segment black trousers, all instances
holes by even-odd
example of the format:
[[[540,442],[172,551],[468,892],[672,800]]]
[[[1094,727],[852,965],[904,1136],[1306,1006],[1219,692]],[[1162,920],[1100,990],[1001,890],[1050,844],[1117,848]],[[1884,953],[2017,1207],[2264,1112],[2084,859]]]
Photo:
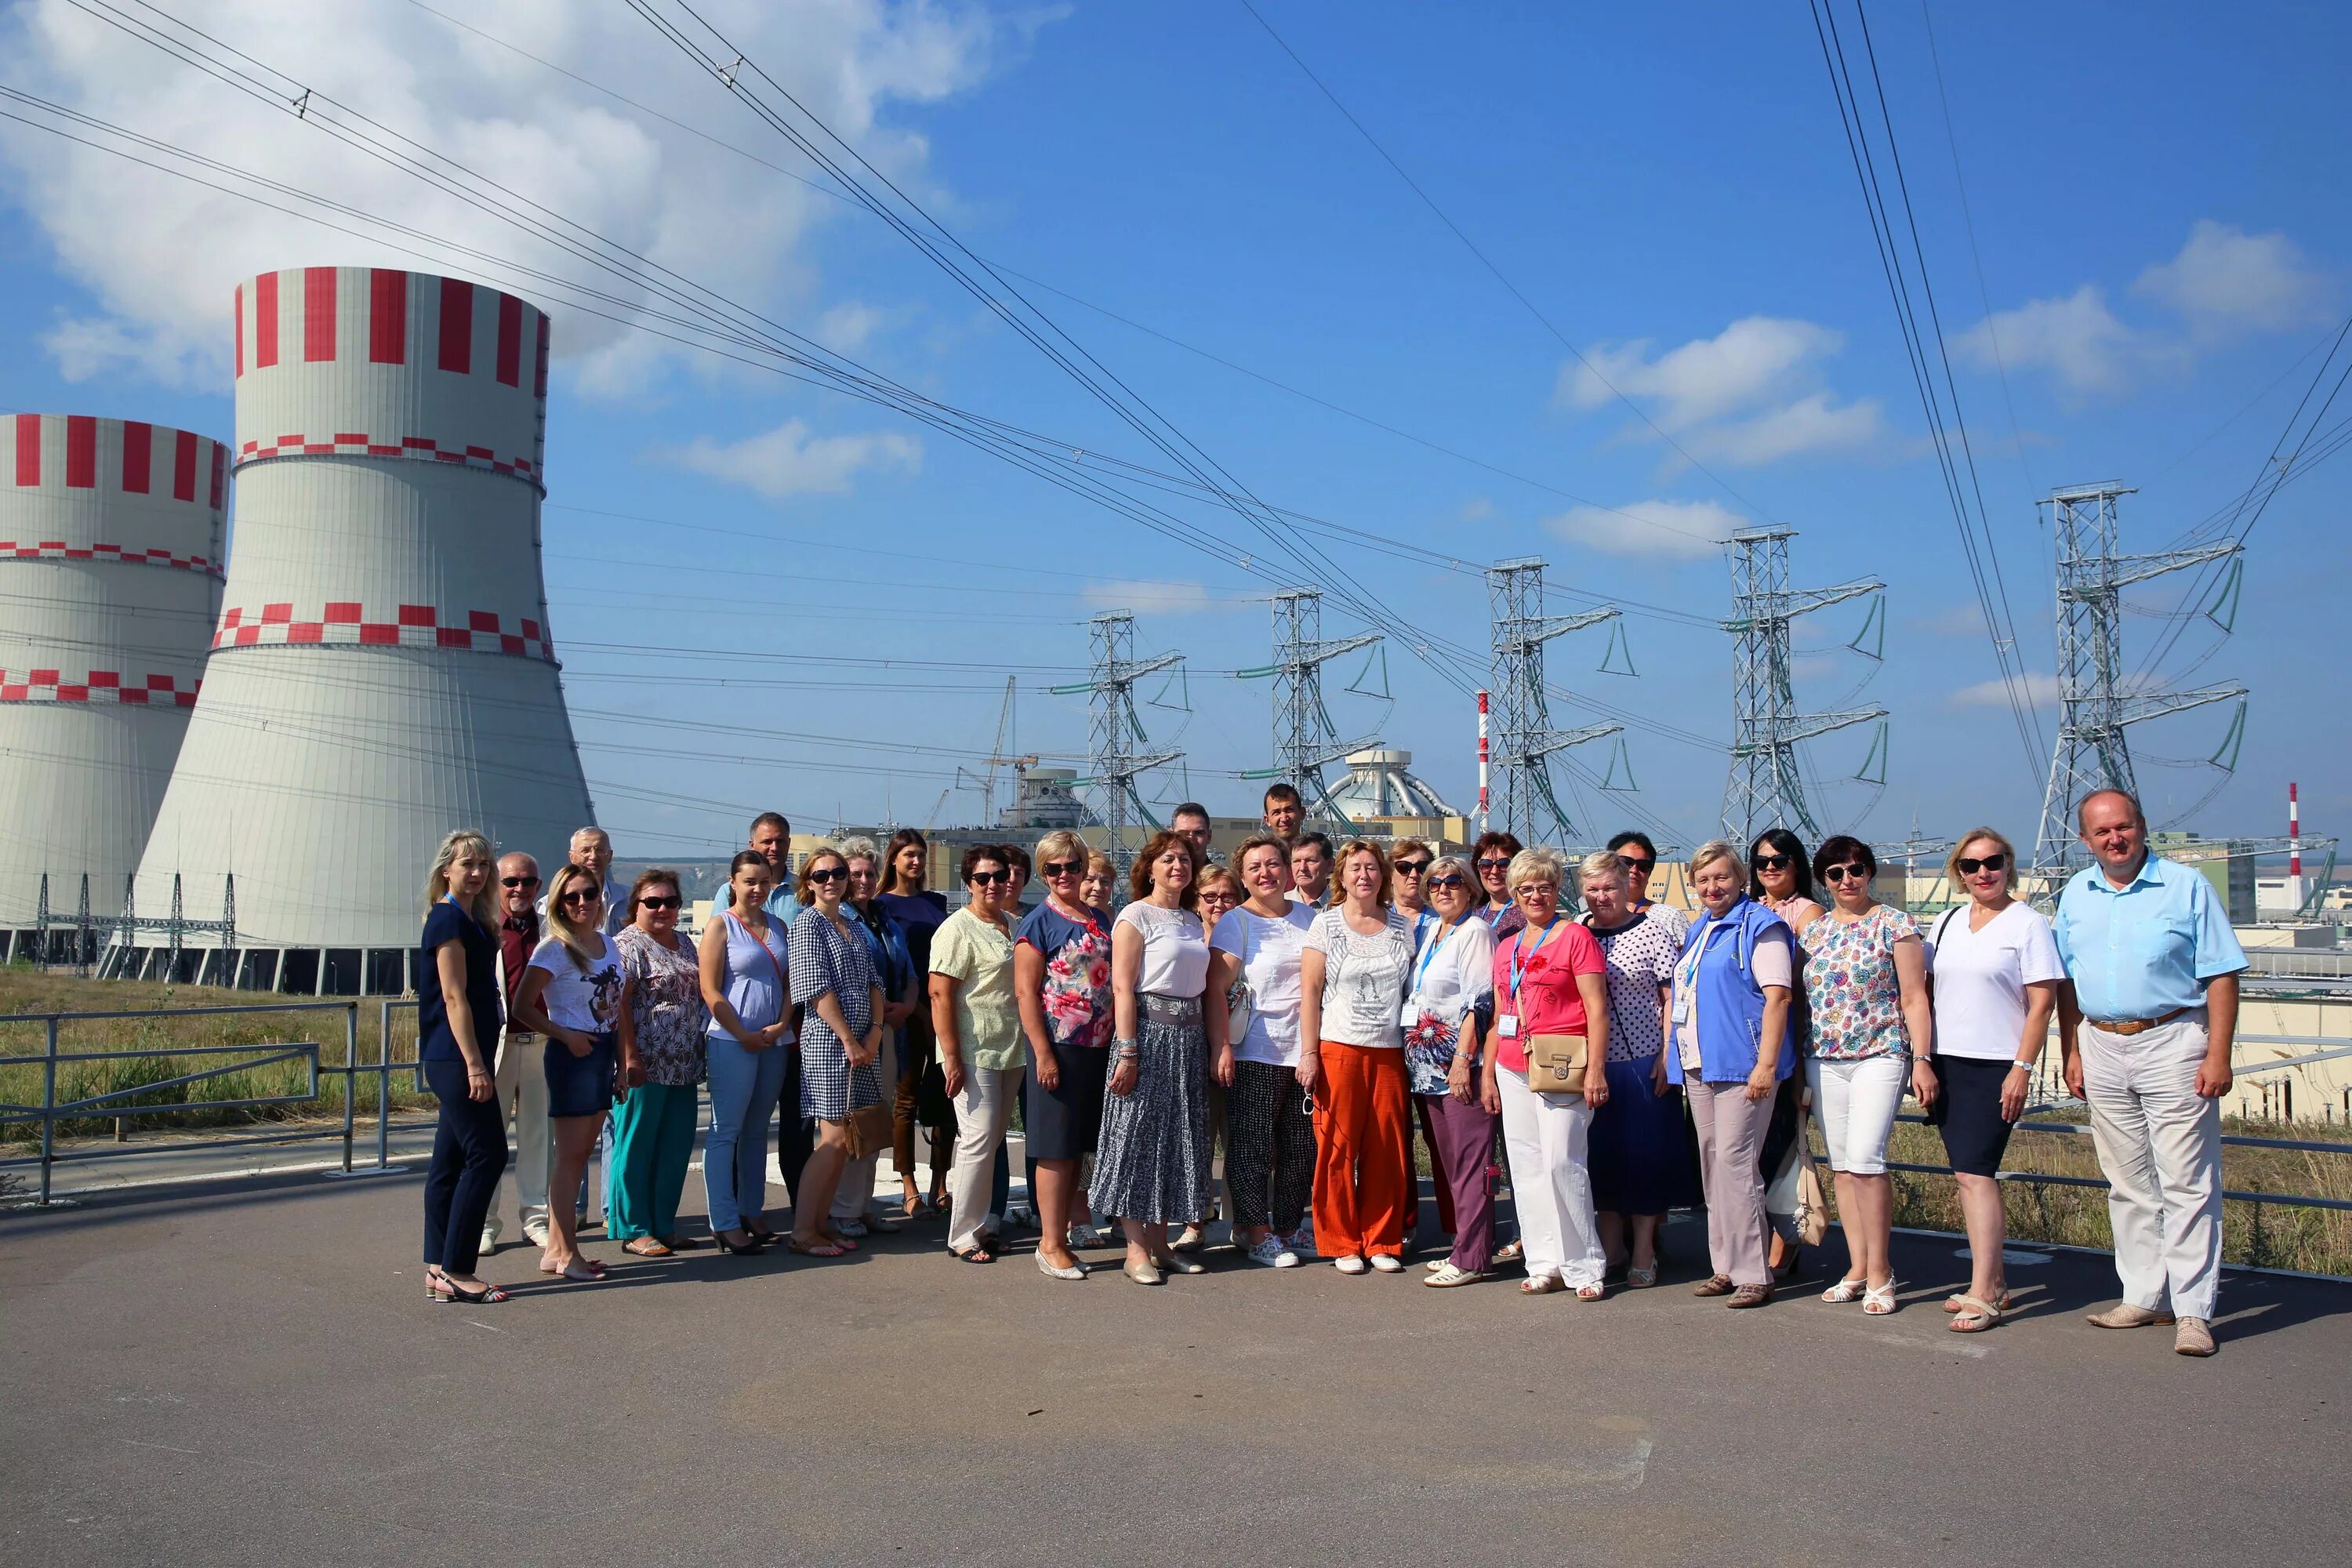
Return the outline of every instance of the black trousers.
[[[422,1065],[427,1084],[440,1101],[435,1144],[424,1189],[425,1226],[424,1261],[455,1274],[471,1274],[478,1263],[482,1229],[509,1157],[503,1115],[495,1098],[477,1102],[468,1098],[466,1063],[461,1059],[430,1059]]]
[[[1233,1223],[1244,1228],[1267,1224],[1286,1238],[1303,1224],[1311,1200],[1317,1157],[1317,1134],[1294,1068],[1252,1061],[1235,1061],[1234,1082],[1226,1093],[1227,1146],[1225,1177]]]
[[[786,1070],[780,1096],[777,1142],[778,1164],[795,1211],[803,1171],[815,1145],[814,1122],[802,1115],[802,1055],[798,1042],[787,1047]]]

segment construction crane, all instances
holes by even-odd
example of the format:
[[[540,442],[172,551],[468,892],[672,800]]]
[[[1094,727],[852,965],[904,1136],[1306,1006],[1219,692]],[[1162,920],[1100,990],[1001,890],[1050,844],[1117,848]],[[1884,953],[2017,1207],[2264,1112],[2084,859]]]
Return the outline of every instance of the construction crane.
[[[1013,754],[1016,707],[1016,679],[1007,678],[992,752],[983,760],[986,773],[974,781],[980,784],[983,800],[982,825],[992,826],[998,821],[997,793],[1000,767],[1011,766],[1018,772],[1036,765],[1040,759],[1037,753]],[[972,776],[959,769],[960,778]]]

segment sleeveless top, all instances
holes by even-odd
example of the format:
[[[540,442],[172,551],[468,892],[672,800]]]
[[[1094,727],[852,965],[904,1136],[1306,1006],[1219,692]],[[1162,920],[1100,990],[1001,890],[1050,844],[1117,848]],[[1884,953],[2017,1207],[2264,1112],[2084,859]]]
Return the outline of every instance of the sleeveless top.
[[[785,978],[789,957],[788,942],[772,918],[757,938],[732,910],[722,915],[718,933],[724,940],[724,994],[748,1033],[770,1026],[783,1017],[789,999]],[[734,1043],[734,1037],[713,1016],[708,1035]],[[778,1043],[792,1039],[789,1031]]]

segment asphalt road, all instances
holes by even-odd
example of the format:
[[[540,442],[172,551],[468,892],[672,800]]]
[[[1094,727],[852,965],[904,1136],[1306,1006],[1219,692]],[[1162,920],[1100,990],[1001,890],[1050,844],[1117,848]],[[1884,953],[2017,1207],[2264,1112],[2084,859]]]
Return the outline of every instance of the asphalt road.
[[[1806,1273],[1812,1289],[1746,1314],[1688,1295],[1701,1236],[1682,1223],[1666,1287],[1585,1306],[1566,1294],[1526,1300],[1507,1282],[1438,1293],[1403,1278],[1250,1268],[1214,1250],[1212,1273],[1145,1290],[1108,1267],[1076,1284],[1041,1278],[1024,1249],[984,1269],[948,1259],[934,1223],[840,1262],[693,1255],[619,1265],[601,1286],[541,1286],[522,1247],[486,1262],[486,1277],[524,1287],[513,1302],[474,1310],[428,1305],[416,1256],[419,1188],[415,1174],[352,1184],[295,1173],[88,1195],[76,1208],[0,1216],[0,1563],[35,1565],[360,1563],[1434,1563],[2145,1564],[2219,1558],[2262,1565],[2352,1562],[2352,1505],[2342,1484],[2352,1405],[2352,1287],[2232,1273],[2211,1362],[2174,1357],[2168,1331],[2101,1332],[2078,1318],[2115,1291],[2105,1259],[2068,1254],[2012,1271],[2025,1310],[1989,1335],[1949,1335],[1936,1304],[1966,1273],[1950,1240],[1898,1237],[1905,1310],[1883,1321],[1814,1301],[1836,1243]]]

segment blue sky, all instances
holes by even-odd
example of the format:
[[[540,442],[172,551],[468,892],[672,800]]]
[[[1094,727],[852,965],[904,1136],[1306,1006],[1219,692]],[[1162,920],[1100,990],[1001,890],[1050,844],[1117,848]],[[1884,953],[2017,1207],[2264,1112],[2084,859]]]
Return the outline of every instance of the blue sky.
[[[1698,6],[1670,20],[1633,10],[1266,4],[1264,16],[1521,293],[1641,410],[1608,393],[1429,211],[1239,4],[991,13],[844,4],[740,11],[750,47],[991,261],[1065,293],[1021,287],[1100,361],[1266,502],[1479,563],[1543,554],[1562,610],[1623,596],[1635,677],[1600,673],[1603,631],[1554,645],[1554,683],[1637,714],[1623,752],[1639,795],[1580,790],[1580,826],[1659,822],[1687,845],[1711,829],[1724,789],[1729,655],[1726,564],[1697,535],[1769,520],[1793,525],[1800,584],[1877,574],[1889,585],[1884,666],[1838,651],[1862,623],[1858,605],[1828,610],[1801,636],[1800,700],[1883,703],[1893,714],[1885,790],[1849,782],[1871,740],[1857,729],[1814,744],[1823,816],[1884,839],[1991,822],[2030,835],[2040,793],[1994,677],[1811,23],[1802,7]],[[800,822],[971,819],[1006,675],[1018,681],[1021,751],[1081,752],[1084,701],[1044,690],[1084,664],[1087,614],[1132,604],[1140,649],[1181,648],[1191,669],[1145,720],[1189,764],[1152,792],[1250,811],[1270,746],[1266,686],[1224,674],[1267,659],[1265,547],[1239,519],[1190,500],[1171,507],[1228,543],[1224,560],[1185,548],[887,412],[581,321],[557,316],[546,577],[588,776],[625,853],[698,853],[736,838],[741,805],[780,804]],[[2158,548],[2247,488],[2352,302],[2340,14],[2332,8],[1937,6],[1949,142],[1919,10],[1888,5],[1870,21],[2029,672],[2051,670],[2049,555],[2032,500],[2059,484],[2122,479],[2126,548]],[[1165,463],[880,223],[394,0],[356,6],[333,27],[268,0],[172,6],[385,124],[504,168],[535,195],[937,397],[1118,458]],[[227,435],[227,289],[258,267],[396,259],[383,250],[98,157],[11,126],[0,229],[0,405],[143,417]],[[2252,537],[2236,633],[2192,677],[2253,686],[2238,773],[2187,823],[2208,832],[2278,832],[2289,777],[2321,832],[2352,807],[2320,623],[2343,577],[2346,471],[2325,466],[2283,489]],[[481,224],[172,65],[45,2],[13,10],[8,86],[471,239]],[[468,22],[789,170],[808,165],[617,5],[467,10]],[[1381,733],[1458,805],[1475,797],[1470,703],[1396,639],[1384,662],[1388,698],[1333,696],[1343,731]],[[1418,625],[1484,646],[1485,591],[1477,575],[1334,543],[1332,553]],[[2154,814],[2178,816],[2221,781],[2201,766],[2229,723],[2218,707],[2138,732]],[[1478,461],[1439,454],[1204,358],[1211,354]],[[1333,686],[1379,684],[1360,658],[1334,666]],[[2177,592],[2151,584],[2129,603],[2167,610]],[[2185,669],[2206,645],[2192,632],[2164,669]]]

